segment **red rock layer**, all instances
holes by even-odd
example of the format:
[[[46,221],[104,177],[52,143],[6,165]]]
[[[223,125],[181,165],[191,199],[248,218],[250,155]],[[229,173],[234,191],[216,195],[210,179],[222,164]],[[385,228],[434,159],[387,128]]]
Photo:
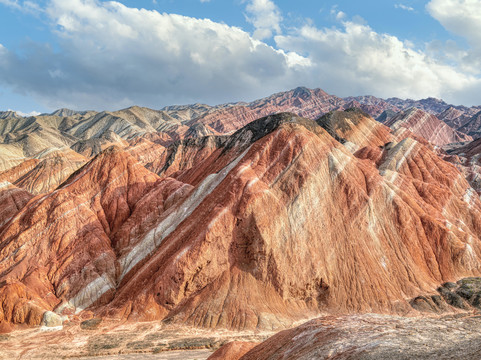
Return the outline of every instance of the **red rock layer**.
[[[30,200],[34,196],[24,190],[18,188],[6,181],[1,181],[0,186],[0,233],[6,225]]]
[[[214,111],[208,113],[193,120],[190,125],[201,123],[209,127],[222,134],[229,134],[241,128],[254,120],[264,116],[282,112],[290,112],[306,118],[315,119],[327,112],[337,108],[345,102],[340,98],[328,94],[320,89],[309,89],[300,87],[287,92],[278,93],[268,97],[246,104],[237,104]]]
[[[477,270],[479,243],[466,243],[472,234],[479,233],[479,200],[471,199],[465,214],[458,214],[461,199],[469,188],[454,167],[444,162],[422,145],[409,139],[385,149],[385,160],[378,169],[368,162],[360,162],[323,130],[294,122],[284,124],[255,143],[241,154],[233,148],[221,155],[215,152],[198,167],[209,168],[208,181],[199,184],[190,196],[162,216],[154,232],[139,236],[134,256],[128,255],[120,259],[123,276],[114,299],[105,309],[107,314],[138,319],[150,318],[144,309],[149,308],[151,314],[195,325],[241,328],[281,327],[320,308],[344,311],[393,311],[407,309],[402,298],[416,289],[432,289],[442,278]],[[197,204],[203,191],[208,194],[190,215],[192,201]],[[236,134],[241,143],[252,136],[247,132]],[[438,246],[453,255],[439,257]],[[227,176],[215,187],[217,177],[225,172]],[[145,295],[140,298],[135,294],[140,286]],[[472,225],[463,227],[458,215]],[[346,227],[345,218],[356,219]],[[228,171],[222,170],[231,161]],[[181,224],[173,220],[180,216]],[[142,253],[150,255],[145,261]],[[164,229],[176,228],[171,232]]]
[[[24,161],[18,165],[0,173],[0,182],[6,181],[12,183],[14,182],[36,167],[41,160],[35,159],[30,159],[25,161]]]
[[[169,176],[173,174],[177,174],[176,177],[180,176],[180,173],[191,168],[212,154],[216,150],[222,147],[223,143],[226,141],[226,137],[212,136],[208,136],[200,138],[186,139],[175,143],[163,151],[152,161],[146,164],[146,168],[161,176]]]
[[[19,187],[23,188],[33,194],[37,194],[46,193],[53,190],[70,176],[75,171],[86,163],[83,161],[71,161],[66,157],[60,155],[58,156],[46,159],[37,164],[32,170],[15,180],[14,184]]]
[[[325,129],[334,137],[354,152],[361,148],[368,146],[375,147],[381,146],[396,139],[391,132],[389,128],[375,121],[367,114],[356,108],[351,108],[347,111],[336,111],[328,113],[317,120],[317,123]]]
[[[207,360],[237,360],[254,348],[256,346],[260,343],[250,342],[245,342],[235,341],[227,344],[223,346],[212,354]]]
[[[138,200],[153,187],[158,178],[155,174],[150,173],[132,158],[118,149],[112,148],[98,156],[74,175],[58,190],[46,195],[35,198],[25,207],[6,225],[1,233],[0,250],[0,284],[2,284],[0,291],[0,319],[4,322],[17,323],[38,324],[44,312],[58,306],[69,307],[70,305],[63,306],[63,299],[69,299],[78,309],[87,306],[111,286],[115,278],[115,257],[109,237],[129,216]]]
[[[456,142],[472,141],[472,137],[463,133],[456,131],[440,120],[433,115],[415,108],[411,108],[398,114],[398,115],[388,120],[385,124],[393,129],[398,129],[402,127],[406,128],[416,135],[421,137],[434,144],[440,146]]]
[[[341,312],[410,312],[409,299],[432,289],[442,282],[480,273],[481,243],[481,202],[456,168],[438,157],[429,147],[409,137],[401,140],[372,119],[357,111],[331,117],[326,130],[313,121],[290,114],[281,114],[256,120],[218,143],[211,139],[177,143],[157,166],[163,178],[145,169],[134,157],[119,149],[105,151],[75,173],[54,192],[31,200],[0,232],[0,318],[3,323],[37,324],[43,312],[53,310],[65,316],[88,309],[96,315],[117,319],[174,321],[197,326],[242,329],[272,329],[281,328],[324,311]]]

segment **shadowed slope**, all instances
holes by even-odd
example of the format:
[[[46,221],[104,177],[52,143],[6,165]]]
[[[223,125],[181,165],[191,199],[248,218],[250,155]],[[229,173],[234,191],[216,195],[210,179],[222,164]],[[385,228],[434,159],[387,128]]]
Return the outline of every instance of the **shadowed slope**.
[[[3,322],[37,324],[45,310],[53,310],[66,316],[88,309],[97,315],[115,319],[171,321],[206,327],[277,329],[325,311],[338,312],[410,312],[410,298],[434,289],[440,283],[480,272],[481,202],[455,167],[443,161],[427,146],[409,137],[402,139],[391,134],[387,128],[361,113],[354,111],[338,114],[321,122],[329,132],[315,122],[287,113],[270,116],[253,121],[227,138],[212,137],[176,143],[156,166],[164,178],[160,178],[140,165],[135,158],[117,148],[106,150],[75,173],[53,193],[34,199],[11,220],[0,235],[0,293],[17,294],[15,299],[3,297]],[[347,141],[359,148],[354,155]]]
[[[138,164],[135,159],[115,148],[111,148],[101,154],[74,174],[57,190],[52,193],[35,198],[10,221],[0,234],[0,281],[3,306],[0,310],[2,322],[39,324],[44,312],[62,303],[62,299],[68,299],[76,294],[73,303],[81,308],[89,305],[103,294],[100,290],[110,288],[115,280],[115,255],[111,247],[109,235],[117,230],[130,215],[135,204],[154,184],[159,178]],[[92,281],[96,281],[96,286],[84,287]]]

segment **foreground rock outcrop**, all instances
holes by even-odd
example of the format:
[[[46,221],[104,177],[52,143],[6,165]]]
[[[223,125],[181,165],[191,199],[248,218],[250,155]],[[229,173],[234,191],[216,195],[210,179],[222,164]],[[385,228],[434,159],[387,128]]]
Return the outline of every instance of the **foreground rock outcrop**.
[[[219,350],[227,353],[231,359],[237,360],[292,359],[298,360],[305,359],[391,359],[395,360],[408,359],[466,359],[473,360],[478,359],[481,352],[480,317],[476,316],[435,318],[408,318],[368,314],[353,316],[327,316],[313,320],[293,329],[280,332],[259,345],[254,347],[243,355],[234,351],[229,354],[229,344]],[[210,358],[215,359],[214,355]]]
[[[411,302],[411,306],[422,312],[443,313],[450,312],[454,308],[475,311],[481,310],[481,278],[475,277],[460,279],[457,283],[447,282],[443,284],[436,289],[437,293],[429,295],[416,297]]]

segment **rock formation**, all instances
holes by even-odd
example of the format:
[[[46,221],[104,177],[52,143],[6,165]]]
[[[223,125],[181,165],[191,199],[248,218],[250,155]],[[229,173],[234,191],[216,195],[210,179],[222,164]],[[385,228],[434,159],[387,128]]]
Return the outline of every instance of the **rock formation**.
[[[444,155],[444,159],[454,164],[463,174],[474,190],[481,194],[481,139],[477,139],[466,144],[453,144],[444,148],[448,155]]]
[[[467,134],[472,136],[475,139],[481,138],[481,111],[472,116],[469,120],[460,127],[459,130]]]
[[[134,142],[132,148],[110,147],[77,170],[55,190],[33,198],[25,192],[18,206],[8,208],[9,217],[0,232],[0,322],[5,326],[20,324],[39,325],[46,311],[52,311],[71,320],[86,310],[106,319],[158,320],[204,327],[221,327],[235,329],[280,329],[321,312],[372,312],[401,313],[414,312],[409,299],[436,289],[440,283],[471,275],[479,275],[481,254],[481,202],[459,171],[435,153],[428,144],[409,136],[409,131],[395,132],[358,110],[331,113],[314,121],[287,113],[269,116],[253,121],[229,136],[214,136],[178,141],[167,147],[160,145],[152,162],[148,155],[149,141]]]
[[[387,120],[384,124],[396,130],[403,127],[409,130],[414,134],[423,138],[435,145],[442,146],[450,143],[470,141],[473,139],[470,136],[453,129],[433,115],[416,108],[410,108]]]
[[[360,315],[356,316],[327,316],[313,320],[293,329],[282,331],[264,342],[254,347],[242,356],[242,352],[228,351],[241,348],[242,343],[224,345],[218,352],[224,351],[231,360],[265,360],[290,359],[297,360],[320,359],[361,359],[366,360],[389,359],[397,360],[406,359],[468,359],[473,360],[478,359],[481,348],[481,337],[479,333],[479,320],[476,316],[460,318],[454,316],[441,319],[425,318],[409,318],[375,315]],[[244,347],[249,347],[251,343],[245,343]],[[216,358],[213,353],[212,360]]]
[[[78,331],[100,332],[119,322],[156,321],[159,326],[189,326],[212,329],[251,330],[264,334],[290,327],[307,319],[325,316],[279,334],[262,344],[233,342],[213,353],[212,359],[311,358],[316,355],[343,358],[363,354],[369,358],[395,357],[393,341],[408,354],[410,345],[418,351],[422,345],[407,331],[416,328],[426,339],[459,357],[473,355],[446,330],[437,339],[432,336],[441,323],[437,319],[424,322],[391,315],[445,316],[450,324],[469,330],[468,345],[480,341],[468,313],[481,309],[481,222],[481,151],[480,128],[480,107],[453,106],[437,99],[412,100],[382,99],[371,96],[340,98],[318,89],[299,88],[254,101],[216,105],[177,105],[155,110],[135,106],[117,111],[77,111],[65,109],[26,118],[12,112],[0,112],[0,334],[27,326],[61,327],[76,324]],[[349,333],[352,337],[348,349],[341,344]],[[453,312],[467,319],[463,324],[449,314]],[[434,358],[440,354],[432,349],[422,354]],[[377,338],[381,346],[371,349]],[[401,345],[394,341],[396,332]]]

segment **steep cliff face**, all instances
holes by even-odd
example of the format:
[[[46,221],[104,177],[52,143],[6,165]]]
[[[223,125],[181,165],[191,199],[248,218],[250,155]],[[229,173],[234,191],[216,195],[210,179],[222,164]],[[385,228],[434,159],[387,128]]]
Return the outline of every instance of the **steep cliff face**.
[[[53,192],[35,198],[13,211],[0,233],[0,321],[4,324],[39,324],[45,312],[51,310],[70,318],[87,310],[106,318],[136,320],[162,320],[206,327],[225,327],[235,329],[277,329],[323,312],[378,312],[399,313],[413,311],[408,301],[415,296],[432,290],[440,283],[480,272],[481,248],[481,202],[458,170],[437,156],[429,146],[408,136],[410,132],[393,132],[360,111],[331,113],[317,122],[286,113],[261,118],[248,124],[228,137],[211,137],[181,142],[159,151],[160,159],[145,165],[162,176],[148,170],[136,159],[135,154],[146,154],[144,150],[130,152],[115,147],[105,150],[73,174]]]

